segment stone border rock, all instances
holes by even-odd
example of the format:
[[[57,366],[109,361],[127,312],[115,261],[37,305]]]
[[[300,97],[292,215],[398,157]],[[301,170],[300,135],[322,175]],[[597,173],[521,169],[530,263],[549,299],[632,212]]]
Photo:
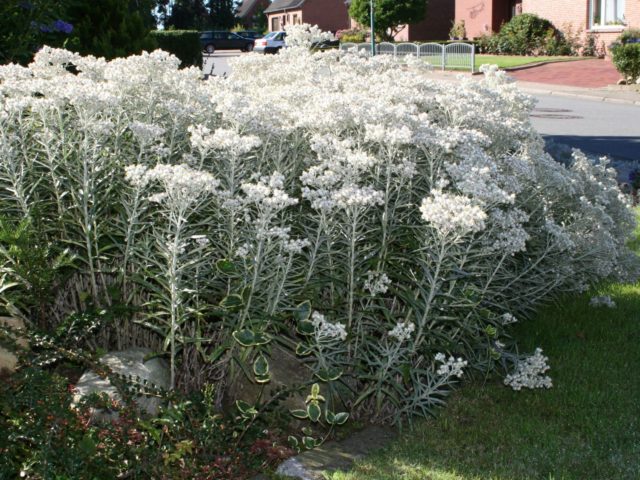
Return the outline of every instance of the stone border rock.
[[[325,479],[324,472],[334,472],[340,470],[349,470],[356,461],[375,451],[385,447],[398,436],[395,429],[388,427],[370,426],[339,442],[331,441],[313,450],[304,452],[283,462],[278,468],[276,473],[284,477],[302,480],[321,480]]]

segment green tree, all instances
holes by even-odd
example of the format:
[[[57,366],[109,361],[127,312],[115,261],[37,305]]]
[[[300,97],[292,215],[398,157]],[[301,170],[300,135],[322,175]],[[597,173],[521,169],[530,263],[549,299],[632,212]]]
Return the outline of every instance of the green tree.
[[[165,28],[171,28],[179,30],[192,30],[190,29],[200,30],[204,29],[209,23],[209,13],[205,5],[204,0],[175,0],[171,5],[169,14],[166,19]]]
[[[149,33],[155,26],[153,11],[156,5],[155,0],[102,0],[98,2],[83,0],[70,0],[70,4],[67,10],[67,15],[74,27],[73,36],[66,42],[69,48],[82,54],[88,54],[105,57],[109,59],[139,53],[144,50],[153,49],[154,45]]]
[[[13,63],[28,64],[32,59],[34,54],[41,46],[46,45],[61,47],[68,38],[73,29],[73,25],[69,22],[65,14],[67,0],[53,2],[49,0],[0,0],[0,64]]]
[[[212,27],[220,29],[231,29],[236,23],[236,8],[234,0],[208,0],[208,5],[210,24]]]
[[[426,12],[427,0],[375,0],[375,31],[378,36],[388,39],[392,37],[400,31],[402,25],[418,22],[425,18]],[[370,23],[370,0],[352,0],[349,12],[351,17],[363,26],[368,26]]]

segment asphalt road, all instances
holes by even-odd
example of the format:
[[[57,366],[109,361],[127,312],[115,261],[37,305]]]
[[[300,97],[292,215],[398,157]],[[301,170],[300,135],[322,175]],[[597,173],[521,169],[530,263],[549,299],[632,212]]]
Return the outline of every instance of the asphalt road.
[[[640,106],[597,101],[558,95],[535,95],[539,102],[531,115],[532,123],[541,134],[557,143],[566,144],[599,156],[607,155],[619,160],[640,161]]]
[[[228,62],[230,58],[242,55],[241,50],[225,50],[223,51],[219,51],[213,54],[203,54],[203,70],[204,74],[209,75],[223,76],[227,75],[231,72],[231,68]]]

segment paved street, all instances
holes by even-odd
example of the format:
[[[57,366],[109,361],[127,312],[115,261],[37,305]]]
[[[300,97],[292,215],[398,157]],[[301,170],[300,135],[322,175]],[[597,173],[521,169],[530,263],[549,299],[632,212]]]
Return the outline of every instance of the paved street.
[[[203,70],[204,74],[222,76],[227,75],[232,71],[228,62],[231,58],[244,54],[239,50],[222,50],[224,51],[219,51],[211,55],[205,54],[203,56]]]
[[[597,155],[609,155],[621,160],[640,160],[640,106],[597,101],[558,95],[535,95],[539,102],[531,116],[533,124],[541,134],[552,139],[556,142],[569,145]]]

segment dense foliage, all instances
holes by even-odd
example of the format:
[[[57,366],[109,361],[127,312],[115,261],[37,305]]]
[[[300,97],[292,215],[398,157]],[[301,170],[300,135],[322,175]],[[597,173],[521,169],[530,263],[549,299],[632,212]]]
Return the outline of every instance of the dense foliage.
[[[271,432],[254,429],[239,442],[237,424],[232,418],[220,415],[215,407],[211,387],[187,397],[177,397],[153,419],[141,419],[134,408],[124,408],[96,395],[72,408],[73,387],[63,375],[29,365],[4,382],[0,394],[0,456],[0,478],[22,478],[33,480],[56,478],[91,479],[126,478],[191,479],[238,480],[270,467],[293,453]],[[109,423],[91,422],[91,408],[108,408],[118,413],[117,419]]]
[[[500,33],[480,36],[477,40],[480,50],[484,53],[524,55],[577,55],[582,48],[578,36],[571,31],[561,32],[556,29],[551,22],[533,14],[522,14],[514,17],[500,28]]]
[[[308,381],[290,387],[297,392],[318,381],[294,415],[330,425],[344,423],[348,411],[389,421],[432,413],[465,371],[504,370],[512,387],[550,387],[545,360],[538,350],[529,361],[516,353],[508,334],[509,326],[555,292],[581,290],[600,279],[635,275],[637,263],[624,244],[634,220],[611,169],[576,152],[570,165],[561,165],[548,155],[527,117],[533,101],[491,69],[484,82],[466,81],[458,89],[428,79],[417,63],[404,70],[390,57],[369,58],[335,52],[311,55],[306,48],[291,48],[276,56],[246,55],[236,60],[231,78],[202,81],[198,68],[179,69],[180,60],[161,51],[111,62],[45,48],[29,67],[0,66],[0,93],[5,99],[0,115],[0,201],[11,224],[31,223],[51,253],[42,256],[42,266],[58,272],[54,259],[66,251],[65,277],[52,277],[55,297],[44,307],[13,294],[25,282],[9,261],[2,260],[4,309],[33,322],[44,308],[46,329],[53,330],[72,313],[93,308],[111,310],[120,303],[129,307],[110,316],[91,341],[105,348],[142,344],[168,353],[173,387],[196,390],[213,381],[216,407],[239,381],[268,386],[275,369],[272,361],[282,349],[297,360]],[[276,401],[261,392],[236,404],[247,426]],[[315,440],[307,435],[300,441],[312,446]],[[303,45],[301,28],[293,37]]]
[[[52,46],[62,46],[65,41],[73,30],[73,25],[69,24],[64,12],[69,1],[51,2],[47,0],[3,0],[0,4],[0,64],[15,62],[25,64],[31,61],[36,50],[45,43]]]
[[[426,13],[427,3],[423,0],[375,0],[374,5],[375,29],[377,35],[385,39],[391,39],[404,25],[418,22],[424,19]],[[367,27],[369,26],[371,21],[370,14],[370,0],[353,0],[350,5],[349,10],[349,15],[361,25]]]
[[[214,29],[230,29],[236,24],[236,6],[234,0],[178,0],[171,2],[167,0],[160,0],[159,19],[162,24],[165,28],[171,28],[189,30],[194,29],[199,30]]]
[[[617,69],[625,78],[629,83],[640,82],[640,30],[636,29],[629,29],[621,34],[615,43],[611,45],[612,58],[613,62]]]
[[[158,30],[152,32],[152,36],[159,48],[172,54],[181,59],[181,67],[192,66],[197,66],[202,64],[202,46],[200,42],[200,32],[193,30]]]

